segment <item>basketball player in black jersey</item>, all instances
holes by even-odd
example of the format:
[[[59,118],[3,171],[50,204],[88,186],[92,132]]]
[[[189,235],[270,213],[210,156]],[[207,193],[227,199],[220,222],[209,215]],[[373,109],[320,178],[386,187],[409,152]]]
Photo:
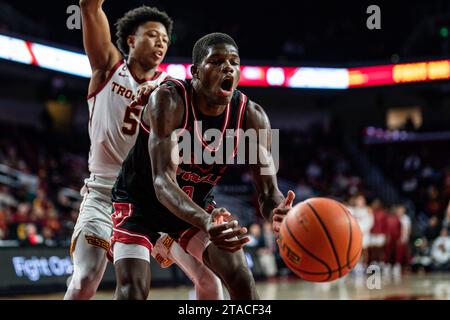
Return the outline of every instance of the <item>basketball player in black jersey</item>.
[[[173,133],[178,129],[178,133],[187,132],[202,145],[202,151],[221,152],[230,141],[224,137],[227,129],[241,129],[270,130],[270,123],[264,110],[236,89],[240,78],[240,60],[237,45],[230,36],[214,32],[198,40],[193,49],[192,81],[169,80],[163,83],[151,96],[148,104],[142,114],[141,124],[144,130],[140,130],[136,143],[125,160],[113,190],[114,211],[113,215],[114,229],[111,253],[123,257],[115,263],[117,283],[115,299],[146,299],[150,288],[150,265],[146,257],[159,236],[158,232],[166,232],[176,239],[185,250],[216,273],[223,281],[232,299],[258,299],[254,279],[247,265],[242,248],[249,239],[244,234],[248,231],[239,225],[224,208],[215,209],[209,194],[225,172],[226,164],[216,163],[209,165],[204,162],[177,163],[171,159],[173,154],[179,155],[177,140],[173,138]],[[278,233],[281,221],[292,205],[294,194],[291,190],[285,199],[278,189],[275,172],[264,176],[261,170],[265,163],[260,158],[251,168],[259,197],[260,210],[268,221],[272,222],[274,232]],[[213,145],[204,141],[203,132],[212,128],[221,130],[221,137]],[[270,150],[271,138],[258,142],[258,147]],[[191,153],[191,159],[197,156]]]

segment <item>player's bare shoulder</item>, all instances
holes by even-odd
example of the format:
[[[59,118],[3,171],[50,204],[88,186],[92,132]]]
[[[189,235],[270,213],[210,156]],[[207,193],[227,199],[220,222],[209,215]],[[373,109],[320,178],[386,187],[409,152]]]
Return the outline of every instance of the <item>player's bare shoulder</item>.
[[[153,91],[150,97],[143,116],[146,123],[151,123],[151,126],[157,135],[164,136],[171,133],[174,129],[179,127],[183,120],[185,115],[185,107],[183,101],[175,87],[166,84],[162,84]]]
[[[249,100],[246,111],[247,114],[246,127],[256,129],[256,130],[265,128],[269,129],[270,127],[270,122],[268,117],[267,114],[262,106],[251,100]]]

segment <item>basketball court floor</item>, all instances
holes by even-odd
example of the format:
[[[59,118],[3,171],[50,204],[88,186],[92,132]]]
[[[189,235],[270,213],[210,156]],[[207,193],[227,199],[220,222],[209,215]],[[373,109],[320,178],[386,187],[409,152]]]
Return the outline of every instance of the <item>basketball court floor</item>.
[[[442,273],[440,274],[410,274],[399,277],[383,276],[378,279],[370,278],[370,275],[351,275],[331,283],[313,283],[291,278],[280,278],[262,282],[257,282],[257,288],[262,300],[321,300],[325,299],[336,300],[347,300],[351,299],[364,300],[373,299],[406,300],[410,299],[417,300],[450,300],[450,273]],[[185,300],[192,299],[194,294],[192,287],[185,286],[183,287],[161,288],[152,288],[148,299],[163,300]],[[63,298],[64,292],[50,294],[4,297],[0,299],[18,299],[59,300]],[[97,293],[95,299],[102,300],[110,300],[113,295],[113,291],[102,291]]]

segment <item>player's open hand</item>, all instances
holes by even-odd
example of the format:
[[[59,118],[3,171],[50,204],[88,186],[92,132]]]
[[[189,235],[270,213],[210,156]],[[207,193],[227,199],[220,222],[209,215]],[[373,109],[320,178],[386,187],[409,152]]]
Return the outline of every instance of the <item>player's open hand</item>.
[[[231,215],[226,209],[222,208],[218,208],[213,210],[211,214],[209,226],[207,230],[211,241],[219,248],[223,250],[231,252],[235,252],[241,249],[250,239],[244,234],[247,233],[247,228],[239,226],[239,224],[237,220],[228,221]]]
[[[280,230],[281,224],[283,221],[286,215],[292,207],[293,201],[295,198],[295,193],[291,190],[289,190],[287,195],[285,199],[278,207],[273,210],[273,218],[272,227],[275,234],[277,237]]]
[[[136,91],[135,96],[135,98],[130,105],[130,107],[134,107],[138,105],[145,105],[149,102],[148,101],[150,95],[157,86],[158,85],[147,83],[145,83],[140,85]]]

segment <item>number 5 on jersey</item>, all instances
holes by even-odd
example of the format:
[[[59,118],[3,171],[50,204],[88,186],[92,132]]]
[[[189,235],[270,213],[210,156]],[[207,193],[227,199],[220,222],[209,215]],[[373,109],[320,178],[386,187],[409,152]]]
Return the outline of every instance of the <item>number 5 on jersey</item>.
[[[136,133],[138,126],[138,120],[140,116],[142,109],[134,108],[127,107],[126,110],[123,122],[124,122],[124,125],[121,130],[123,134],[128,135],[133,135]]]

